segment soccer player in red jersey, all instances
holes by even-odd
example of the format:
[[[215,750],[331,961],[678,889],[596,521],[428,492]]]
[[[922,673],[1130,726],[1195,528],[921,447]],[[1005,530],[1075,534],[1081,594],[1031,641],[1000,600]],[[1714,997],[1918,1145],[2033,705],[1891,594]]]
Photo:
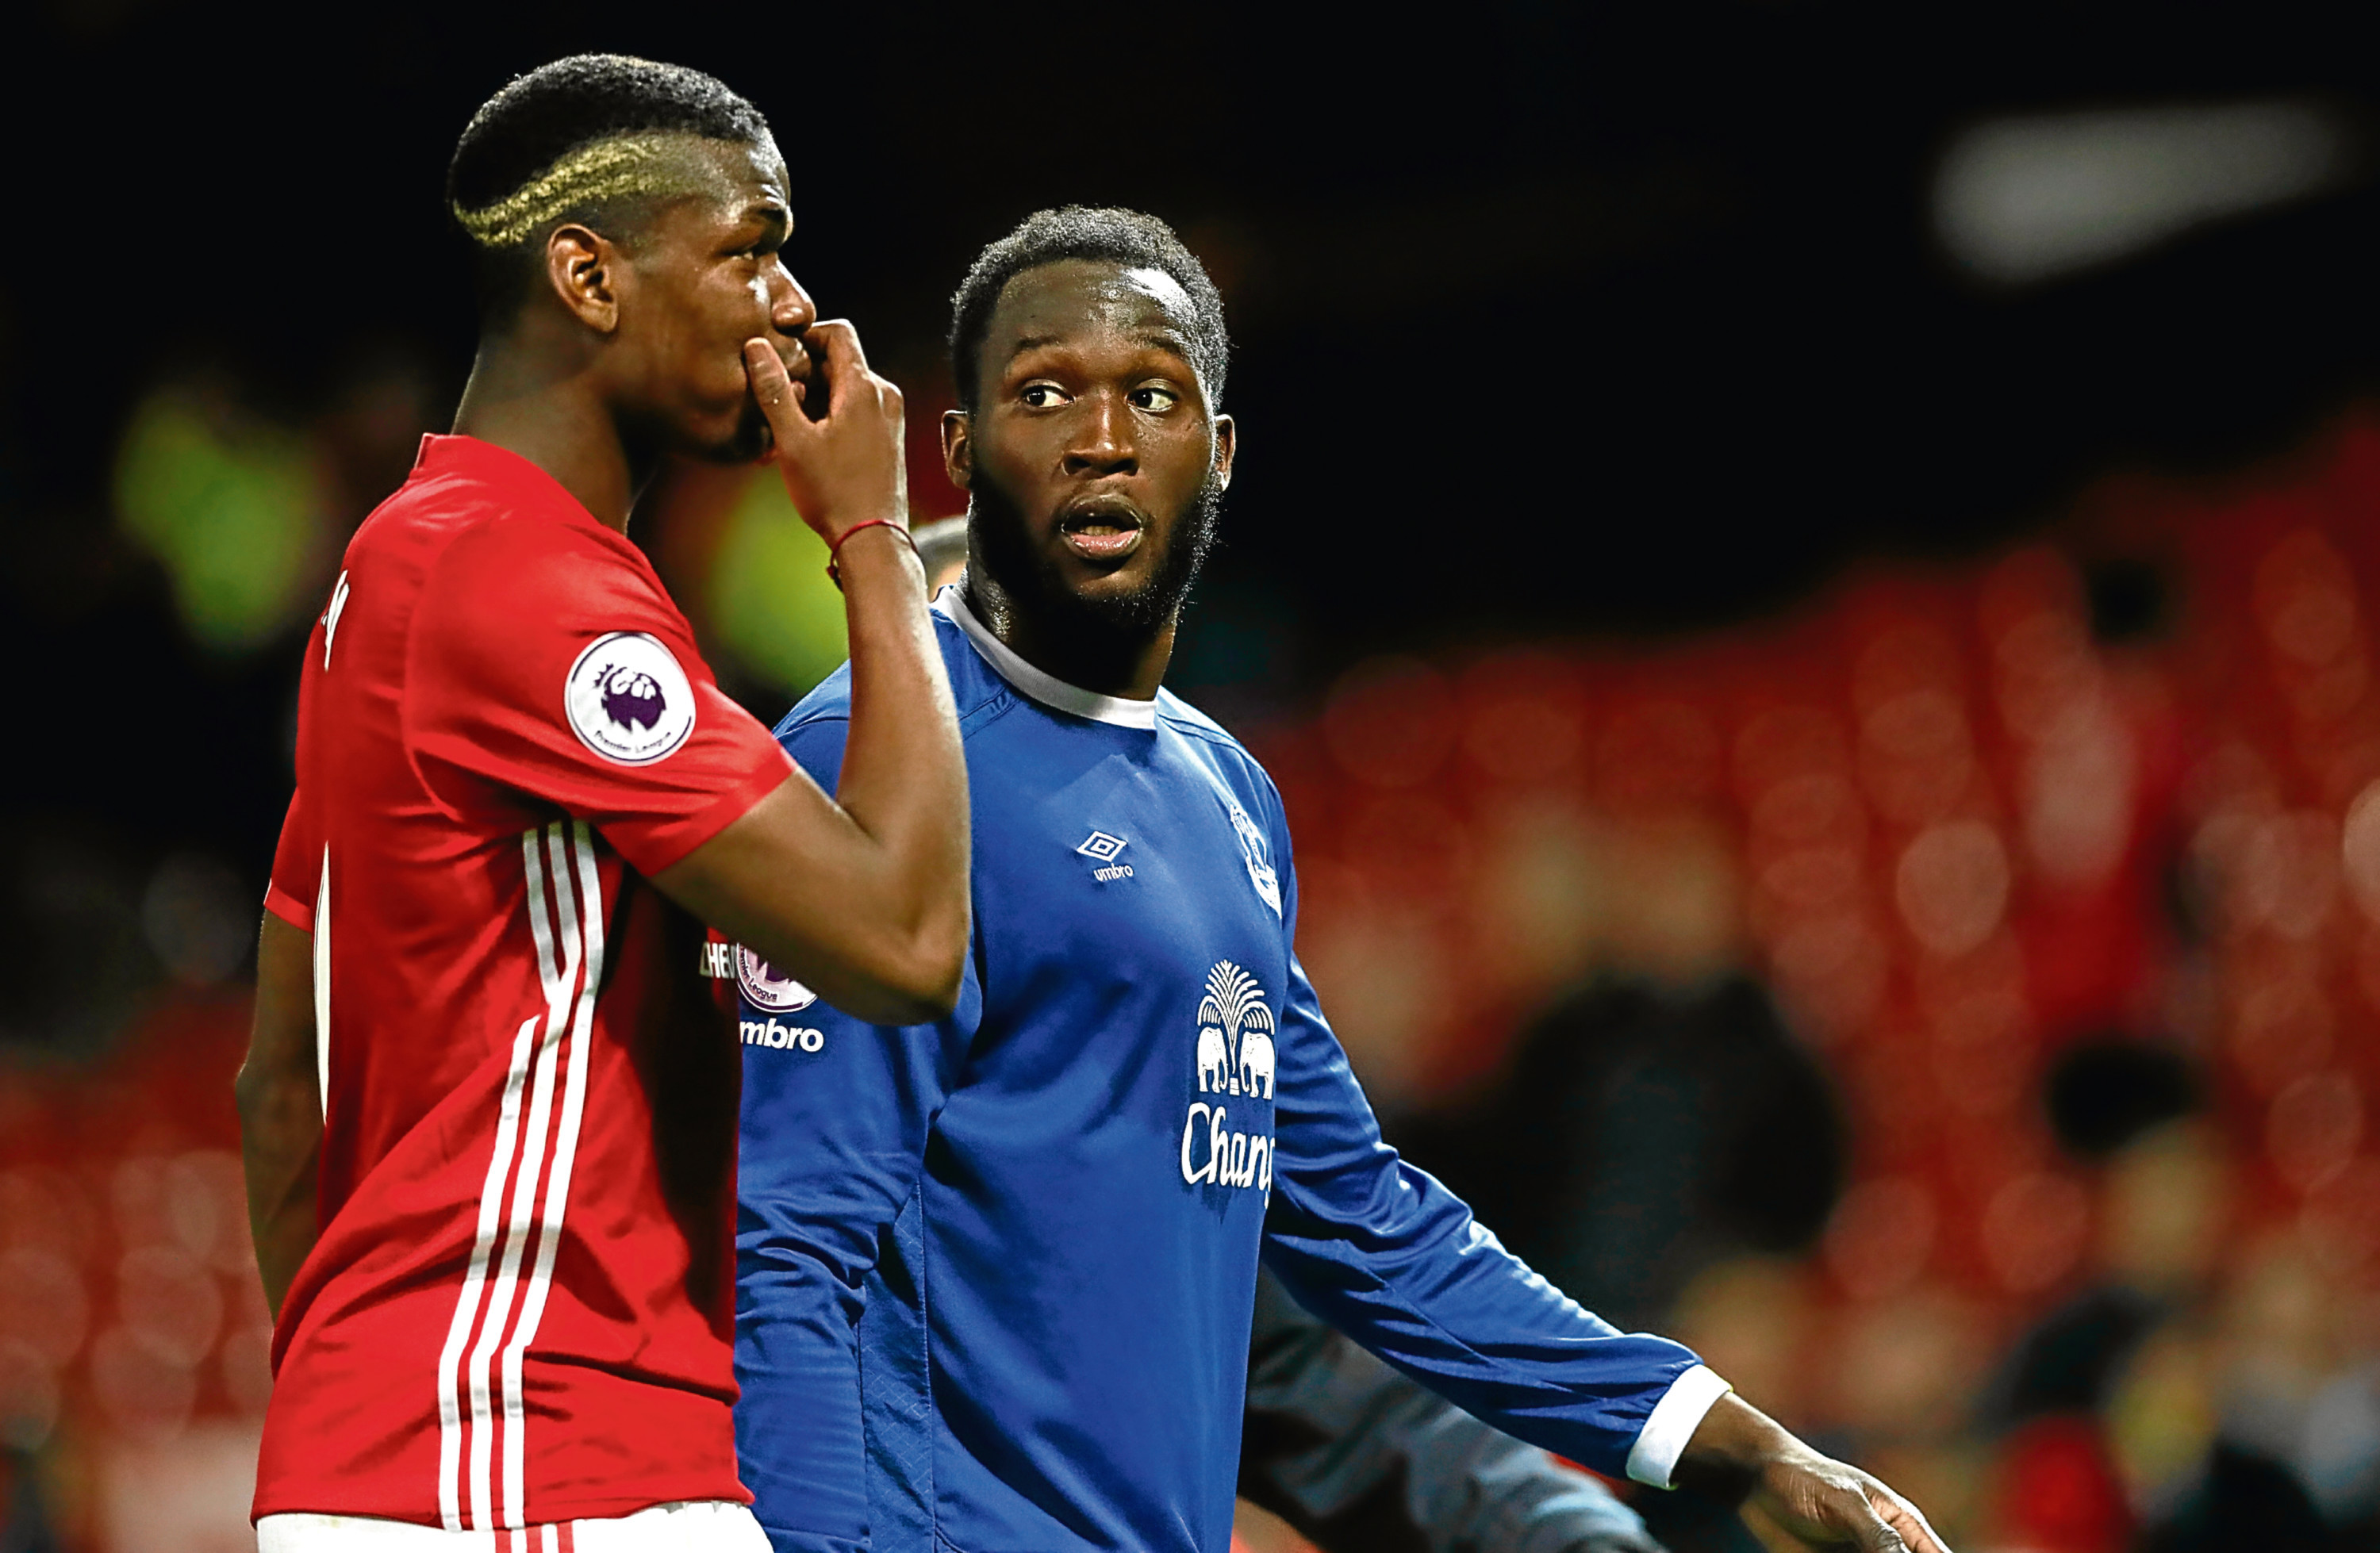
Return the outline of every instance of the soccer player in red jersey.
[[[736,1473],[732,1421],[733,1222],[740,1058],[695,976],[706,920],[849,1007],[892,1024],[937,1017],[952,1006],[967,934],[966,798],[950,694],[905,523],[899,391],[869,373],[849,325],[821,322],[778,256],[792,224],[786,166],[758,111],[707,75],[620,56],[577,56],[519,78],[482,106],[460,139],[448,180],[454,213],[480,248],[483,338],[451,436],[427,438],[412,477],[356,534],[302,666],[297,788],[275,861],[260,945],[255,1035],[237,1086],[259,1262],[278,1321],[255,1509],[266,1553],[410,1543],[543,1553],[649,1547],[766,1548]],[[625,529],[636,494],[666,455],[751,460],[772,449],[801,512],[832,546],[847,601],[856,678],[850,758],[831,800],[715,686],[684,620]]]

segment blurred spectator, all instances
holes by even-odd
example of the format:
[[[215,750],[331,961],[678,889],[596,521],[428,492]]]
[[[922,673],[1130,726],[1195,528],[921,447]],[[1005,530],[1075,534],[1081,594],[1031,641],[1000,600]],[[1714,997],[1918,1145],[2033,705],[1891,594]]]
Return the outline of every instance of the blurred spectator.
[[[1822,1069],[1786,1030],[1767,994],[1741,976],[1689,990],[1609,980],[1562,1001],[1532,1022],[1509,1075],[1462,1112],[1408,1121],[1395,1140],[1422,1165],[1440,1174],[1516,1252],[1572,1296],[1625,1329],[1653,1323],[1702,1268],[1742,1251],[1789,1252],[1807,1246],[1825,1225],[1845,1171],[1841,1114]]]
[[[322,477],[305,440],[237,408],[238,397],[223,387],[175,386],[155,389],[135,411],[121,441],[114,477],[118,521],[165,569],[179,618],[195,641],[215,653],[241,653],[258,649],[314,610],[322,572],[334,552]]]
[[[701,601],[718,642],[748,674],[782,696],[783,704],[762,715],[771,722],[848,657],[844,613],[833,584],[826,576],[826,546],[795,511],[773,468],[746,479],[724,518]]]
[[[14,1444],[0,1444],[0,1553],[62,1553],[63,1546],[49,1523],[30,1456],[19,1451]]]
[[[2269,1240],[2227,1260],[2236,1193],[2228,1159],[2205,1122],[2199,1082],[2180,1052],[2146,1041],[2109,1040],[2072,1048],[2049,1074],[2046,1108],[2060,1145],[2097,1169],[2103,1209],[2091,1280],[2024,1335],[1985,1401],[1985,1422],[2000,1435],[2001,1532],[2044,1553],[2114,1553],[2134,1543],[2152,1550],[2328,1547],[2331,1531],[2307,1484],[2313,1474],[2341,1486],[2329,1507],[2342,1523],[2370,1512],[2347,1484],[2367,1485],[2380,1455],[2380,1438],[2349,1418],[2354,1395],[2371,1398],[2369,1377],[2336,1372],[2327,1284],[2291,1242]],[[2315,1397],[2334,1410],[2316,1423]]]
[[[925,568],[929,595],[959,580],[967,560],[967,521],[964,515],[917,525],[912,533]]]

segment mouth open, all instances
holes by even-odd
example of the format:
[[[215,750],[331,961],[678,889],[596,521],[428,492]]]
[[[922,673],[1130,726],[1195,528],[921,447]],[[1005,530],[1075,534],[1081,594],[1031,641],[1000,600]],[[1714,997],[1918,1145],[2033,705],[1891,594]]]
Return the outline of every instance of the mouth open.
[[[1074,504],[1060,519],[1059,535],[1067,548],[1084,560],[1111,564],[1127,557],[1140,546],[1146,531],[1145,520],[1135,507],[1125,497],[1096,496]]]

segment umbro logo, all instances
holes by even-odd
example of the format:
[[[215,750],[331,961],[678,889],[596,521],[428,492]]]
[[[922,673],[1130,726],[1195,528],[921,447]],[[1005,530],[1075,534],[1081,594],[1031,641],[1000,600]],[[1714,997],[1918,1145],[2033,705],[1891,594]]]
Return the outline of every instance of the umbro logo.
[[[1075,849],[1076,853],[1102,865],[1091,872],[1096,880],[1106,882],[1133,877],[1134,871],[1130,865],[1114,861],[1129,843],[1126,839],[1095,829],[1087,839]]]

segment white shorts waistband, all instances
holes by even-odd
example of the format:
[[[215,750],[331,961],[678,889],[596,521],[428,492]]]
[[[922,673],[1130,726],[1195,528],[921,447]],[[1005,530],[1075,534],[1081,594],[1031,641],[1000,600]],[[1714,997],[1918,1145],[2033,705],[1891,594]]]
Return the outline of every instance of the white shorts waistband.
[[[441,1527],[385,1519],[308,1512],[266,1515],[256,1523],[259,1553],[771,1553],[765,1534],[747,1506],[725,1501],[677,1501],[648,1507],[625,1516],[539,1524],[514,1531],[448,1531]]]

